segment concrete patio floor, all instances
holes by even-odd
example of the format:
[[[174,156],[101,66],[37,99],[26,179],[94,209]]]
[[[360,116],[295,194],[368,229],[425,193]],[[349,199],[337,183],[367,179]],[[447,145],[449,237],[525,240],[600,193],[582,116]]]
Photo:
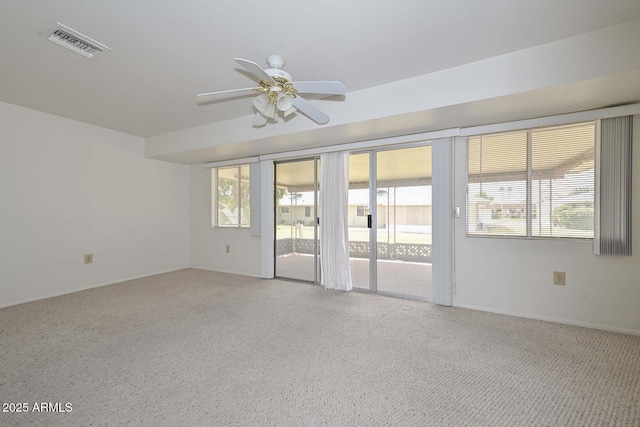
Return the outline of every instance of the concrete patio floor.
[[[378,260],[377,277],[378,291],[422,297],[431,298],[432,294],[432,265],[428,263],[409,262],[397,260]],[[276,277],[313,281],[314,268],[313,263],[314,259],[312,255],[295,253],[278,256],[276,260]],[[352,274],[352,283],[355,288],[369,289],[369,259],[351,258],[350,262]]]

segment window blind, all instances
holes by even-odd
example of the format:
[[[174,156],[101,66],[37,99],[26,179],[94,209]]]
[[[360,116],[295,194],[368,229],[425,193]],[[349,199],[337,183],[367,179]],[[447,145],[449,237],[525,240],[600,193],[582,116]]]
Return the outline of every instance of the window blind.
[[[595,149],[595,122],[583,124],[535,130],[531,131],[531,174],[532,236],[541,237],[557,237],[592,238],[594,225]],[[535,209],[535,219],[533,214]]]
[[[594,184],[595,122],[584,123],[470,137],[468,143],[467,234],[472,235],[495,236],[592,238],[594,219]]]
[[[596,194],[596,229],[594,243],[594,253],[601,255],[621,255],[628,256],[632,255],[631,237],[632,175],[632,134],[633,116],[626,116],[601,120],[598,135],[597,151],[599,165]]]
[[[489,235],[526,236],[526,208],[527,156],[527,132],[508,133],[469,137],[468,144],[469,153],[468,162],[468,187],[467,226],[468,234]]]

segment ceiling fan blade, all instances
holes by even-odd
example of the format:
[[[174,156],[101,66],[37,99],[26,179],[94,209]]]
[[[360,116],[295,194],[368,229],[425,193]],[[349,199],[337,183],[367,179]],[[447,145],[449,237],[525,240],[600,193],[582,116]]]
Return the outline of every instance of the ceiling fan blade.
[[[222,91],[198,94],[197,98],[199,102],[205,102],[217,100],[227,98],[247,95],[254,94],[254,88],[245,88],[241,89],[237,89]]]
[[[294,83],[294,87],[299,93],[308,94],[316,94],[339,95],[344,95],[346,92],[346,88],[341,82],[337,81],[299,81]]]
[[[265,125],[266,125],[268,118],[263,115],[259,112],[256,112],[253,121],[253,126],[256,127],[261,127]]]
[[[235,61],[246,69],[252,74],[260,81],[274,81],[257,63],[244,59],[240,58],[234,58]]]
[[[326,124],[329,120],[329,116],[324,113],[305,100],[305,99],[297,95],[293,100],[293,105],[304,114],[319,124]]]

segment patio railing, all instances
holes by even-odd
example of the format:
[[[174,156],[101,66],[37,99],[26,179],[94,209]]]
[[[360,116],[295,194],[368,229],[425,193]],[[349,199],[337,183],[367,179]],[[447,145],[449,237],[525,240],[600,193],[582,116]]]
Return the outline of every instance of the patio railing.
[[[394,259],[406,261],[430,263],[432,258],[432,245],[428,244],[396,243],[391,243],[381,242],[377,244],[377,253],[378,259]],[[313,254],[315,246],[313,239],[298,239],[286,238],[276,240],[276,255],[278,256],[292,253],[309,254]],[[356,258],[369,258],[369,242],[349,242],[350,256]]]

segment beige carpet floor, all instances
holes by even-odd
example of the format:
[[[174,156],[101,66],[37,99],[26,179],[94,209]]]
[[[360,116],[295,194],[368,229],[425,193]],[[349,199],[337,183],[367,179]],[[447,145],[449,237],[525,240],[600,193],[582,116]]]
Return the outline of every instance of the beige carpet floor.
[[[352,426],[357,425],[457,426],[561,426],[640,425],[640,337],[460,309],[367,294],[328,291],[316,286],[188,269],[11,307],[0,310],[0,397],[3,402],[49,402],[72,403],[72,413],[0,413],[0,425],[147,425],[151,426],[212,425]]]

